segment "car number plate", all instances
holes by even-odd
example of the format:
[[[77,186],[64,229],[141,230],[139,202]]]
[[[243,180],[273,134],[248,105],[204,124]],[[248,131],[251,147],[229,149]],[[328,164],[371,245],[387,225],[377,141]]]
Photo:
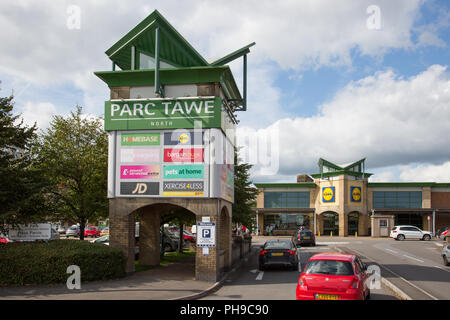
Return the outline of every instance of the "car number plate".
[[[283,256],[283,253],[272,253],[272,256]]]
[[[303,239],[310,239],[310,237],[303,237]]]
[[[316,294],[316,299],[321,300],[338,300],[338,296],[336,295],[319,294]]]

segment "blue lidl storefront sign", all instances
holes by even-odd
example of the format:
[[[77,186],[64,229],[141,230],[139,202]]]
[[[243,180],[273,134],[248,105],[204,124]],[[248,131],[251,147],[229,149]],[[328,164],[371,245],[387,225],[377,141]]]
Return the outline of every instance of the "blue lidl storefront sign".
[[[325,203],[335,202],[335,188],[334,186],[332,187],[326,187],[322,188],[322,201]]]

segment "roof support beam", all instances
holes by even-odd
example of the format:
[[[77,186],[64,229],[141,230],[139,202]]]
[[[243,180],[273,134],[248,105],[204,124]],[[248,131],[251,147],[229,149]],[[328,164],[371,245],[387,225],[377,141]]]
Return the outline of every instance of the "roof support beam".
[[[162,97],[164,96],[163,93],[160,82],[159,72],[160,70],[160,31],[159,27],[156,27],[155,32],[155,72],[154,91],[157,96]]]
[[[246,105],[247,99],[247,54],[244,54],[243,59],[243,105],[241,111],[246,111],[247,109],[247,103]]]
[[[136,63],[135,59],[136,57],[136,48],[135,46],[131,46],[131,70],[135,70],[136,68],[135,69]]]

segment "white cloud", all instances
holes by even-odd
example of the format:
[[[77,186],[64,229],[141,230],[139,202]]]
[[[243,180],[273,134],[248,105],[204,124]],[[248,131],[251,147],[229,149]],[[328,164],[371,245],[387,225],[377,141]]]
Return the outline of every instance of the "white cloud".
[[[57,114],[56,107],[52,103],[48,102],[39,102],[37,103],[29,101],[22,107],[17,108],[22,115],[21,119],[22,118],[24,122],[27,126],[33,126],[36,122],[38,129],[44,130],[48,127],[53,116]]]
[[[433,65],[423,72],[407,79],[398,76],[390,69],[351,83],[338,92],[331,101],[320,106],[320,112],[313,117],[284,118],[264,130],[269,131],[279,128],[279,151],[280,175],[317,172],[317,159],[322,157],[337,163],[351,162],[366,157],[368,171],[373,168],[423,162],[441,162],[450,158],[450,150],[447,145],[450,134],[450,78],[445,66]]]
[[[403,181],[424,182],[450,182],[450,161],[438,165],[422,164],[415,166],[400,166],[401,173],[400,177]]]

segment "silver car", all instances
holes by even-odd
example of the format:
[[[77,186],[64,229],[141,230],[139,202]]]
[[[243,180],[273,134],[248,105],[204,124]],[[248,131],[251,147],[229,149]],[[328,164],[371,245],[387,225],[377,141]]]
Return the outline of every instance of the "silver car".
[[[450,244],[446,245],[445,245],[442,252],[443,262],[445,266],[450,266]]]

